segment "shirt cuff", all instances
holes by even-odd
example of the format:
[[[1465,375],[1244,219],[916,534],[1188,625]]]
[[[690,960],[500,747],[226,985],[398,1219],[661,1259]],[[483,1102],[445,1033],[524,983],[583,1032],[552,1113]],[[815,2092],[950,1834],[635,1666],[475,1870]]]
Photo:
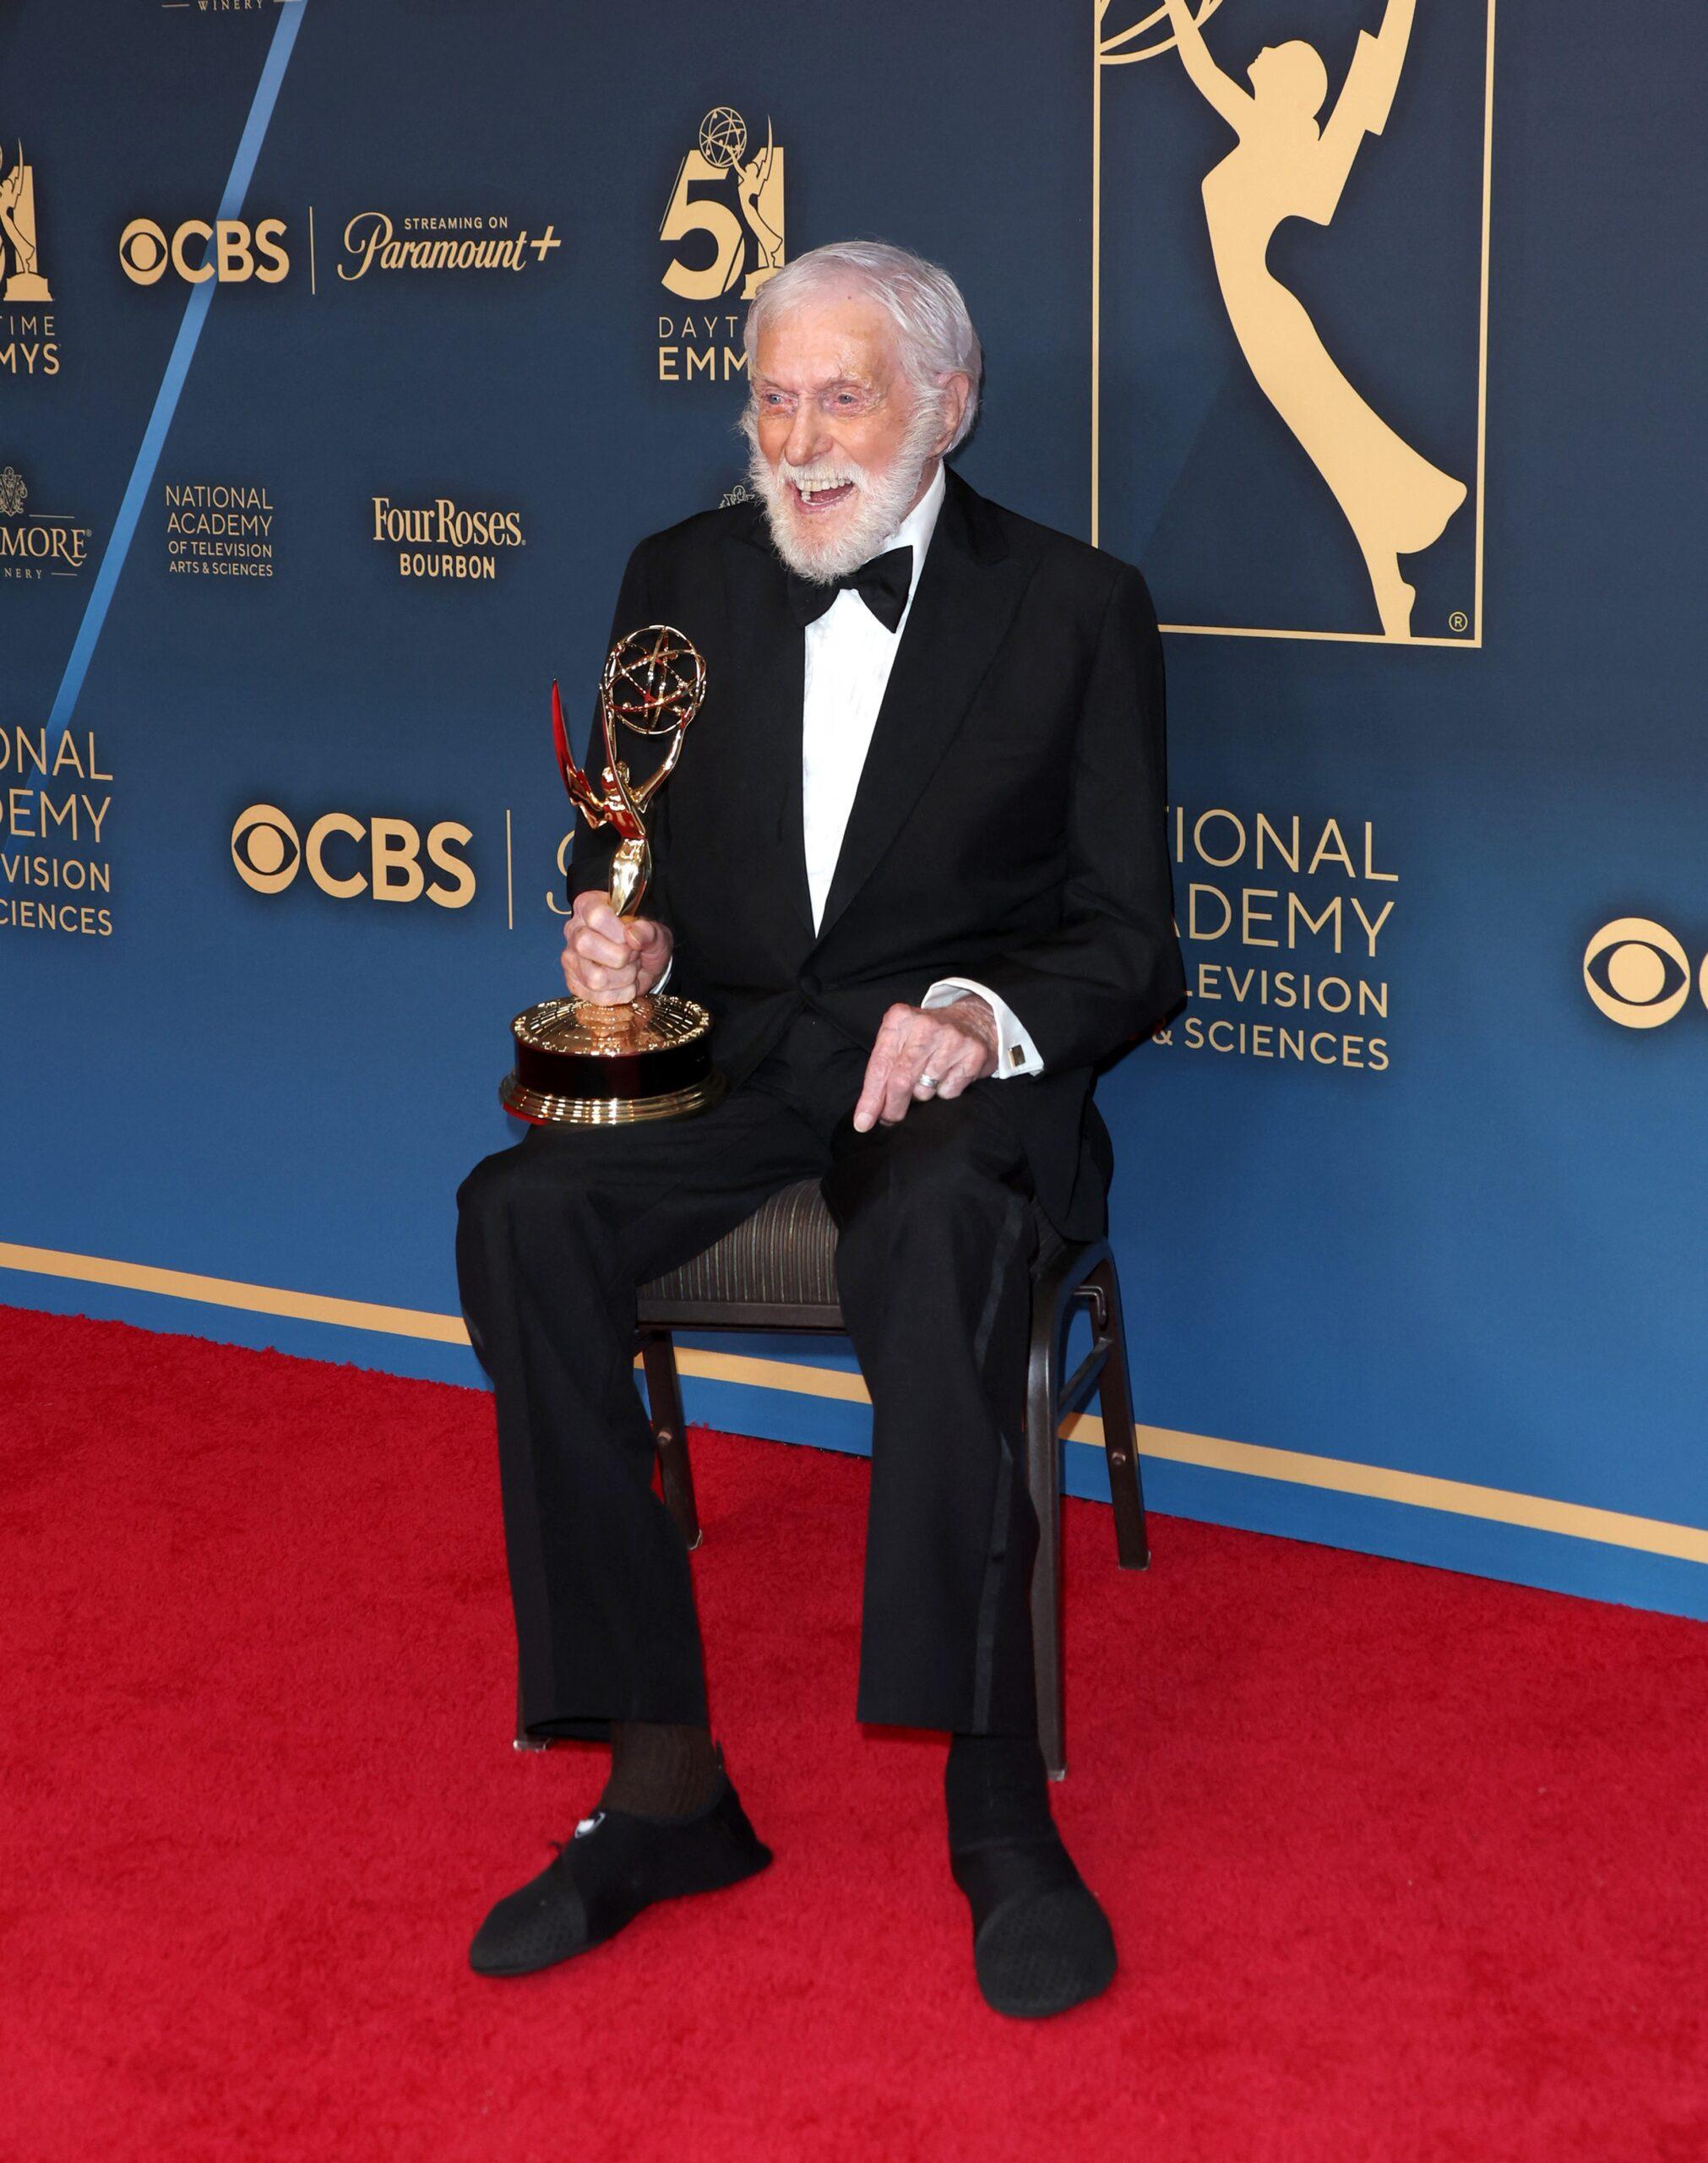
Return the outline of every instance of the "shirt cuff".
[[[927,990],[921,1004],[927,1010],[944,1006],[969,994],[982,999],[989,1005],[996,1022],[998,1033],[996,1078],[1015,1078],[1042,1073],[1044,1065],[1032,1038],[1006,1002],[987,987],[973,980],[955,978],[937,980]]]

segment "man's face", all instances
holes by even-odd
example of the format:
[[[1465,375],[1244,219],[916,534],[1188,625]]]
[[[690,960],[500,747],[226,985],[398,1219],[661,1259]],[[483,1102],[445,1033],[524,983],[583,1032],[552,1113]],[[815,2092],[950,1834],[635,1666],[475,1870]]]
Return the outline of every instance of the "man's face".
[[[921,401],[901,367],[895,324],[882,306],[863,295],[830,296],[802,302],[765,324],[753,361],[753,478],[764,503],[778,551],[791,567],[808,578],[833,579],[862,563],[923,495],[950,425],[935,400]]]

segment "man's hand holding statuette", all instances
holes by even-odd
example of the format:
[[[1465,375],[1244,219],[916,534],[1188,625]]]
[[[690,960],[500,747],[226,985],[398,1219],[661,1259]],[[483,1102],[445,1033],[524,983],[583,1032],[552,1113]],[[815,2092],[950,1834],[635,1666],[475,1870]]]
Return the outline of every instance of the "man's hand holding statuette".
[[[624,920],[612,908],[606,893],[594,889],[577,894],[565,928],[562,965],[569,994],[602,1005],[622,1005],[645,994],[657,983],[669,964],[673,947],[673,934],[661,923],[642,917]]]

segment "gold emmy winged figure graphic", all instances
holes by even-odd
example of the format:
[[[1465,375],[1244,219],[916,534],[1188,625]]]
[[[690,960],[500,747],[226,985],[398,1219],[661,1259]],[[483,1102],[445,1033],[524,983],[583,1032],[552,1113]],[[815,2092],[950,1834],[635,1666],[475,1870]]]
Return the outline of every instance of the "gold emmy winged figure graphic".
[[[11,271],[0,286],[0,298],[14,302],[48,302],[53,296],[39,268],[34,195],[34,169],[23,160],[21,141],[13,164],[0,177],[0,233],[3,233],[5,244],[0,244],[0,272],[5,272],[8,243]],[[0,151],[0,166],[3,166],[3,151]]]
[[[778,156],[768,115],[766,145],[750,160],[737,162],[737,197],[755,243],[758,259],[744,281],[742,297],[751,298],[758,288],[782,265],[784,239],[781,231],[769,221],[764,213],[771,195],[771,177]]]
[[[1327,228],[1334,217],[1364,137],[1381,135],[1389,118],[1410,41],[1416,0],[1389,0],[1377,33],[1361,32],[1345,82],[1325,121],[1319,118],[1330,84],[1316,49],[1300,40],[1265,47],[1250,64],[1244,85],[1220,67],[1210,52],[1201,27],[1219,0],[1202,0],[1196,17],[1188,0],[1167,0],[1130,30],[1099,41],[1100,63],[1118,65],[1177,49],[1189,81],[1237,136],[1236,146],[1205,177],[1201,190],[1215,268],[1231,325],[1259,388],[1295,436],[1335,497],[1363,553],[1385,637],[1409,640],[1415,588],[1402,578],[1398,558],[1432,546],[1467,496],[1467,488],[1406,443],[1350,383],[1325,346],[1303,304],[1270,272],[1266,252],[1279,225],[1297,216]],[[1172,34],[1144,46],[1120,50],[1165,19]]]

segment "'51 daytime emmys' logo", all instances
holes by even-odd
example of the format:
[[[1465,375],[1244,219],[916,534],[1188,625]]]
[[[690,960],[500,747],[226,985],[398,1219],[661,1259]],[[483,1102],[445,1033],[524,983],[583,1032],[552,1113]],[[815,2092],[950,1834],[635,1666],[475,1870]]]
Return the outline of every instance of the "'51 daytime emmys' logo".
[[[53,297],[41,267],[37,242],[34,167],[24,161],[21,142],[8,169],[6,165],[3,147],[0,147],[0,300],[9,304],[46,303]]]
[[[1093,538],[1152,566],[1165,628],[1200,633],[1471,646],[1480,644],[1493,0],[1091,0],[1096,44],[1092,404]]]
[[[785,154],[767,115],[763,143],[753,138],[742,113],[721,104],[704,113],[695,144],[683,157],[661,219],[658,237],[674,249],[661,275],[662,287],[681,302],[703,303],[748,299],[785,263]],[[659,379],[728,379],[743,370],[738,313],[729,308],[659,317]]]

